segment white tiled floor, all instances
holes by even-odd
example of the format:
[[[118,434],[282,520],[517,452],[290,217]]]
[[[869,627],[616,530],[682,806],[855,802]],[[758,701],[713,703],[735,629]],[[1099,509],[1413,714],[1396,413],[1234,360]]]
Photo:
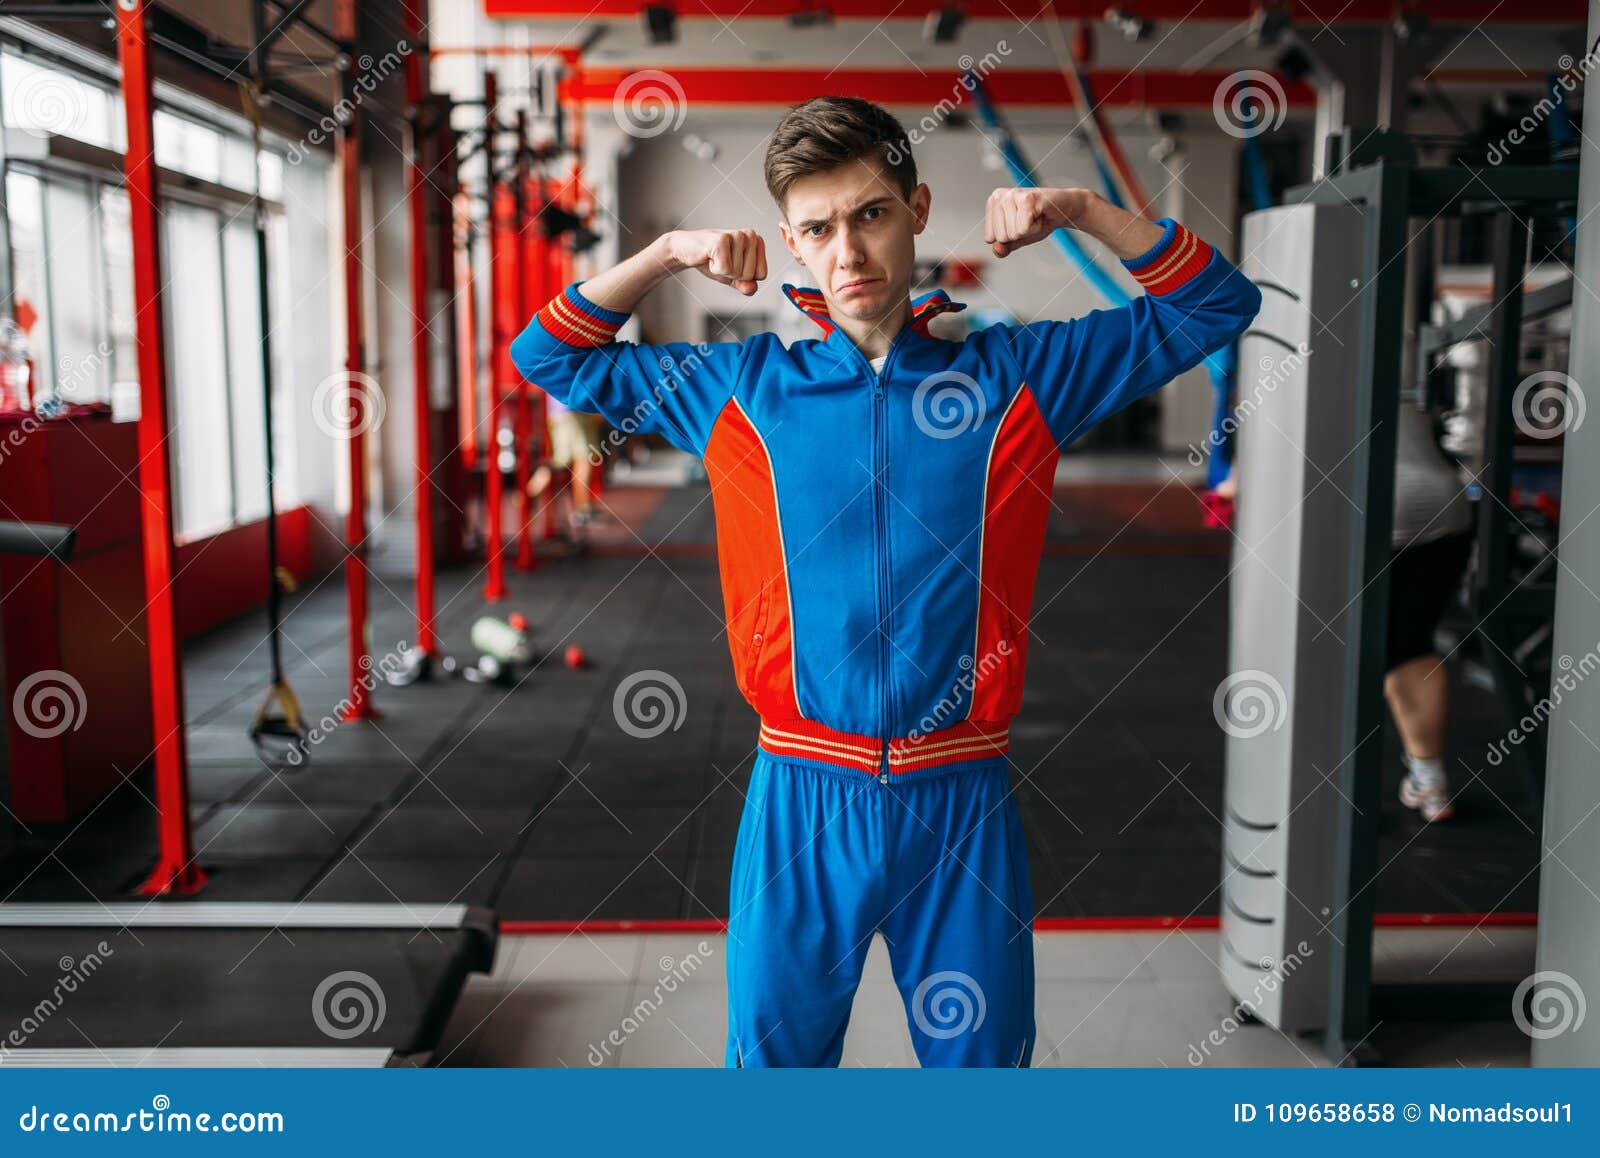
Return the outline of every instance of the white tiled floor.
[[[726,1032],[724,938],[714,934],[579,934],[504,937],[492,975],[471,981],[434,1060],[445,1065],[630,1066],[721,1066]],[[1222,1025],[1235,1007],[1218,980],[1216,932],[1043,932],[1035,937],[1037,1040],[1035,1066],[1190,1066],[1202,1054],[1194,1048]],[[1374,959],[1376,979],[1472,980],[1523,976],[1533,968],[1533,929],[1379,929]],[[1509,1021],[1481,1023],[1380,1024],[1372,1039],[1392,1065],[1527,1065],[1528,1041]],[[881,939],[872,946],[846,1039],[845,1066],[909,1066],[917,1063]],[[1324,1066],[1329,1064],[1316,1040],[1291,1038],[1260,1024],[1225,1033],[1223,1042],[1204,1051],[1203,1064],[1221,1066]]]

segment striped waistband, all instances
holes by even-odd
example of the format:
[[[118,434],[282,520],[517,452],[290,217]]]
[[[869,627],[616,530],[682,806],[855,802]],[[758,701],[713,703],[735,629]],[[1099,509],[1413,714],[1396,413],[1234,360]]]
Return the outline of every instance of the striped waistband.
[[[809,759],[875,774],[883,767],[885,742],[880,738],[837,731],[805,719],[773,722],[762,720],[758,745],[775,756]],[[890,739],[887,743],[889,772],[906,773],[925,768],[1004,755],[1009,751],[1009,729],[1005,723],[964,721],[938,731]]]

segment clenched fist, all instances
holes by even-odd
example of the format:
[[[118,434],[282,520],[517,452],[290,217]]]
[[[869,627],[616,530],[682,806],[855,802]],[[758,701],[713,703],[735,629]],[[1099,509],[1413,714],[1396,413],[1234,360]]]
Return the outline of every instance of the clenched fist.
[[[673,263],[680,269],[694,269],[712,280],[731,286],[748,297],[756,292],[757,283],[768,276],[764,242],[759,233],[750,229],[725,230],[710,229],[674,232],[668,235],[668,252]]]
[[[1059,227],[1080,227],[1084,215],[1098,198],[1092,191],[1079,188],[1031,188],[997,188],[990,194],[985,211],[984,241],[989,243],[997,257],[1003,257],[1015,250],[1042,240]]]

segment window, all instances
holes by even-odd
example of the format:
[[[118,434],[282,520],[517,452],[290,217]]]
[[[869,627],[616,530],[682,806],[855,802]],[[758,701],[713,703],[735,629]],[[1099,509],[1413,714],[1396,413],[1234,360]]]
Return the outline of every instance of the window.
[[[12,250],[13,298],[13,315],[23,330],[34,367],[31,388],[34,399],[53,390],[53,351],[50,340],[50,298],[46,263],[42,182],[33,176],[11,171],[6,178],[6,204]]]
[[[169,393],[177,458],[177,530],[182,539],[207,535],[266,515],[263,374],[258,261],[253,223],[233,211],[169,200],[163,215],[168,284],[167,316]]]
[[[131,227],[127,194],[121,187],[101,186],[100,209],[102,246],[105,268],[108,333],[106,338],[110,364],[110,401],[117,421],[137,421],[140,411],[139,384],[133,290]]]
[[[89,182],[69,179],[44,181],[44,217],[47,242],[53,384],[55,393],[66,401],[79,404],[109,400],[107,355],[101,352],[102,330],[107,314],[100,256],[100,230],[96,192]]]
[[[33,134],[66,136],[117,151],[124,149],[125,131],[120,95],[111,90],[13,52],[6,52],[0,59],[0,101],[5,124]]]
[[[35,399],[53,395],[75,404],[108,400],[112,373],[111,354],[104,330],[110,307],[106,297],[97,185],[90,181],[64,177],[45,179],[26,172],[12,171],[5,181],[13,251],[14,315],[23,326],[34,365],[32,388]]]
[[[154,149],[157,166],[175,170],[206,181],[222,183],[224,153],[222,135],[214,129],[165,111],[156,111],[153,117]],[[242,181],[234,180],[239,174],[230,170],[228,183],[246,189],[250,188],[248,171]],[[248,145],[243,151],[248,158]]]
[[[199,538],[266,515],[262,346],[257,251],[252,214],[240,202],[204,197],[192,189],[164,195],[160,221],[164,285],[168,388],[174,467],[176,532],[181,539]],[[117,421],[138,420],[139,390],[128,198],[113,167],[96,177],[43,161],[13,161],[4,188],[13,260],[13,309],[27,326],[35,398],[52,393],[71,403],[110,402]],[[5,52],[0,54],[0,86],[6,125],[29,132],[72,136],[106,148],[123,147],[119,96],[63,71]],[[162,109],[154,117],[156,158],[161,167],[245,191],[253,190],[257,177],[250,139]],[[269,215],[274,293],[280,300],[288,284],[280,255],[287,249],[281,213]],[[282,156],[264,151],[259,161],[262,192],[270,199],[282,195],[284,172]],[[287,336],[280,331],[274,353],[280,366],[287,365]],[[292,502],[293,478],[280,473],[279,498]],[[277,372],[274,383],[281,391],[286,378]]]
[[[227,384],[232,430],[235,521],[255,520],[266,516],[263,374],[257,251],[253,224],[236,218],[223,226],[223,264],[228,354]]]

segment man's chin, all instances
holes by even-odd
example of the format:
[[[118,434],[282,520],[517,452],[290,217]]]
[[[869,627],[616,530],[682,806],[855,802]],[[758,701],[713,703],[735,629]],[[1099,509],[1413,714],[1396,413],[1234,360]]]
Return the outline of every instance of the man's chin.
[[[871,322],[879,320],[892,312],[892,304],[885,286],[875,285],[867,290],[837,297],[830,307],[830,313],[861,322]]]

